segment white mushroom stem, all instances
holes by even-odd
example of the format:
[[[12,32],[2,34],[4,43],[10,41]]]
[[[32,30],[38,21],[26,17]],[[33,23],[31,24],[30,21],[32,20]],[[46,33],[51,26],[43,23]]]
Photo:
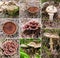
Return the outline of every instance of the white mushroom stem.
[[[53,51],[53,41],[51,37],[50,40],[50,44],[49,42],[50,46],[51,51]]]
[[[57,8],[55,6],[51,5],[46,8],[46,12],[47,12],[49,16],[49,20],[53,21],[54,12],[55,14],[57,12]]]
[[[49,15],[49,20],[53,21],[53,19],[54,13],[48,13]]]

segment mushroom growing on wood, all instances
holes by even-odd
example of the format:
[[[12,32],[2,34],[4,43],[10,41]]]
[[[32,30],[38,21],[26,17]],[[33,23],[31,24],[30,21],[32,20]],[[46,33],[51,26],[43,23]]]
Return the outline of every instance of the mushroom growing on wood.
[[[46,12],[47,12],[49,16],[49,20],[53,21],[54,12],[55,14],[57,12],[57,8],[55,6],[51,5],[46,8]]]
[[[50,46],[51,51],[53,51],[53,40],[54,38],[59,39],[59,36],[57,34],[45,33],[44,32],[44,36],[48,37],[49,39],[50,37],[50,44],[49,42]]]

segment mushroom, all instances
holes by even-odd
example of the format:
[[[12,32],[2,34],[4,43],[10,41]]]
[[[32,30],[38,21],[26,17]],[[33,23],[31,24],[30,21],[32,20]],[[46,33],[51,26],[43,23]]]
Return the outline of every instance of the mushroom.
[[[59,36],[57,34],[45,33],[44,32],[44,36],[48,37],[49,39],[50,37],[50,44],[49,42],[51,51],[52,53],[53,49],[53,38],[59,39]]]
[[[54,12],[55,14],[57,12],[57,8],[55,6],[51,5],[46,8],[46,12],[47,12],[49,16],[49,20],[53,21]]]
[[[27,45],[32,48],[31,51],[33,54],[34,55],[39,48],[40,50],[41,44],[39,43],[31,42],[28,44]]]
[[[27,45],[34,48],[40,48],[41,46],[41,44],[40,43],[31,42],[28,44]]]
[[[32,38],[36,37],[34,38],[39,37],[40,33],[41,29],[40,31],[41,26],[38,21],[34,20],[32,20],[24,24],[22,28],[23,34],[24,35],[27,37],[27,36]]]
[[[3,32],[7,35],[12,35],[16,33],[17,32],[17,28],[18,28],[14,22],[12,22],[8,21],[10,22],[5,22],[3,25]]]
[[[3,42],[2,47],[4,56],[5,55],[13,55],[18,52],[17,51],[17,50],[19,46],[17,42],[12,40],[7,41]]]

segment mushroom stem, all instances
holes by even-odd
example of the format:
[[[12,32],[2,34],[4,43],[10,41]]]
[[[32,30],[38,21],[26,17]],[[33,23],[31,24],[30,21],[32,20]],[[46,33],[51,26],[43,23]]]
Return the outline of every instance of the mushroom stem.
[[[50,44],[49,42],[50,46],[51,51],[53,51],[53,41],[51,37],[50,40]]]
[[[48,13],[49,15],[49,20],[53,21],[53,18],[54,14],[52,13]]]

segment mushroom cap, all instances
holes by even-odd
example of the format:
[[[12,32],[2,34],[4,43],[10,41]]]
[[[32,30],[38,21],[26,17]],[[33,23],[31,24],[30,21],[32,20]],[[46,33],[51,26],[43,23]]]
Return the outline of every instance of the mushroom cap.
[[[57,38],[58,40],[59,36],[56,34],[48,33],[44,33],[44,36],[51,38]]]
[[[51,5],[46,8],[46,12],[51,13],[56,13],[57,12],[57,8],[55,6]]]
[[[41,46],[41,44],[40,43],[36,44],[35,42],[31,42],[27,45],[34,48],[40,48]]]

